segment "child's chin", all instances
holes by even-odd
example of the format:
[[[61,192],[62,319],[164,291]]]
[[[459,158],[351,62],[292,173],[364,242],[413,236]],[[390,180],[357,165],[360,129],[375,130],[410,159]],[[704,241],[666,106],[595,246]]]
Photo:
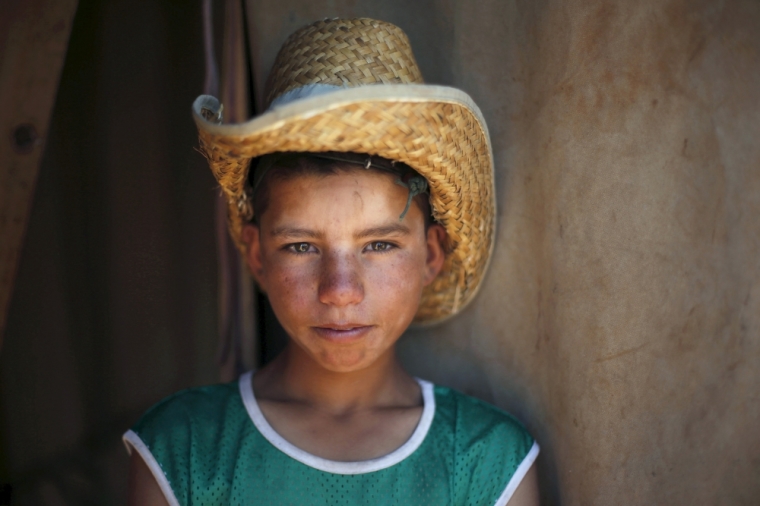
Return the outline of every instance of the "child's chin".
[[[322,368],[334,372],[346,373],[358,371],[364,369],[372,364],[373,360],[365,352],[355,351],[344,351],[340,352],[325,352],[321,353],[317,361]]]

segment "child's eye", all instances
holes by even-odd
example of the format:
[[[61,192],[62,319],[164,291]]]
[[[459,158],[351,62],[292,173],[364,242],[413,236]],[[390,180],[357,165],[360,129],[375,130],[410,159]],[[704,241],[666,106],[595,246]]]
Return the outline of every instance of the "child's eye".
[[[300,254],[310,253],[310,252],[314,251],[314,247],[309,243],[296,243],[288,245],[287,249],[295,253]]]
[[[370,243],[369,243],[365,249],[365,251],[381,252],[385,252],[391,250],[395,246],[389,242],[379,241],[375,241]]]

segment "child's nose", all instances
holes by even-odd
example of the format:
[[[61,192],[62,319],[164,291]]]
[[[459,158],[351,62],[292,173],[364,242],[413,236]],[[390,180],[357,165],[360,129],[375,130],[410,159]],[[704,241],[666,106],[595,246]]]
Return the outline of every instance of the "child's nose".
[[[319,299],[321,303],[338,306],[344,306],[361,303],[364,296],[364,289],[359,270],[356,260],[347,255],[343,256],[332,255],[324,259],[323,269],[319,287]]]

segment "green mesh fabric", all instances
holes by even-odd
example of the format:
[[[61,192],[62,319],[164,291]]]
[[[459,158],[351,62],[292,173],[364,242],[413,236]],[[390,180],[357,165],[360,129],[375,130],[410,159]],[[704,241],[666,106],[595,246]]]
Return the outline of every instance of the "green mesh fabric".
[[[132,430],[155,458],[180,505],[253,505],[258,504],[297,505],[493,505],[502,494],[510,479],[532,449],[534,441],[521,425],[510,416],[487,404],[444,387],[435,387],[435,413],[429,431],[418,448],[402,461],[381,470],[360,474],[334,474],[313,468],[290,457],[271,444],[257,429],[244,406],[237,382],[188,390],[171,396],[150,409]]]

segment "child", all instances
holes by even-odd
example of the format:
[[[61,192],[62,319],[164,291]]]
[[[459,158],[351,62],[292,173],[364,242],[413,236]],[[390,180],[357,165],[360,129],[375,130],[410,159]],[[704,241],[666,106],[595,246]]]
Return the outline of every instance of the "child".
[[[539,447],[521,425],[508,415],[480,401],[409,376],[394,356],[395,343],[411,323],[432,323],[454,315],[473,298],[485,271],[493,245],[494,217],[492,153],[484,121],[468,95],[450,88],[424,85],[404,33],[396,26],[373,20],[324,20],[294,32],[280,51],[267,84],[269,109],[261,116],[241,125],[221,125],[221,106],[213,97],[201,96],[193,105],[203,150],[229,202],[230,231],[290,339],[286,350],[260,371],[243,375],[238,382],[178,392],[152,408],[124,438],[131,455],[130,505],[367,504],[538,505],[535,460]]]

